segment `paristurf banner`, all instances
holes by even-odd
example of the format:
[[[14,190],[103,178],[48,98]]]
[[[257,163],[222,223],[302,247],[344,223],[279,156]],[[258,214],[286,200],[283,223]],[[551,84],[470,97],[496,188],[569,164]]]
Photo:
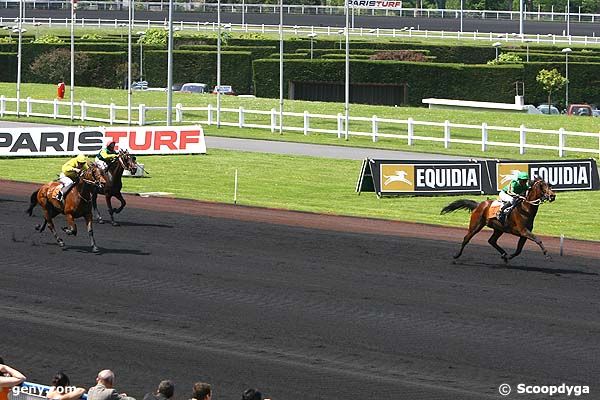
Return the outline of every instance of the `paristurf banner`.
[[[386,9],[402,9],[402,1],[395,1],[373,0],[346,0],[349,7],[360,8]]]
[[[67,156],[81,153],[88,154],[95,154],[104,146],[114,140],[117,144],[117,149],[127,149],[134,154],[179,154],[206,153],[206,146],[203,131],[200,125],[193,126],[159,127],[93,127],[89,128],[53,127],[42,127],[0,128],[0,156]]]

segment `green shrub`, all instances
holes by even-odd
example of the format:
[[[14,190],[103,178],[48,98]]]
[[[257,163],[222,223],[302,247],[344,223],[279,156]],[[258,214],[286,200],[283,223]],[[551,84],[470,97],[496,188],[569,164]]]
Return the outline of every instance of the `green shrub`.
[[[57,36],[48,34],[37,38],[33,41],[33,43],[42,44],[61,44],[66,42],[64,41]]]
[[[3,68],[0,68],[0,81],[7,82],[16,82],[17,68],[17,53],[0,53],[0,64]]]

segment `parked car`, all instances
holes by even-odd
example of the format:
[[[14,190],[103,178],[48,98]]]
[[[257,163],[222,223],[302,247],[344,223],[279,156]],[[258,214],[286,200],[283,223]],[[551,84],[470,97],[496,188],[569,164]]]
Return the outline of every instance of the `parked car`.
[[[131,87],[132,90],[144,90],[148,89],[148,82],[146,81],[140,81],[136,82],[132,82]]]
[[[544,104],[540,104],[537,108],[542,114],[551,115],[559,115],[560,113],[559,109],[556,107],[552,105]]]
[[[181,90],[181,88],[183,85],[183,83],[174,83],[172,86],[172,91],[173,91],[177,92]]]
[[[219,86],[215,86],[212,92],[213,94],[217,94],[218,92],[222,94],[229,95],[235,95],[235,93],[231,86],[227,85],[223,85]]]
[[[593,117],[600,117],[600,109],[596,109],[592,110],[592,113]]]
[[[593,115],[593,111],[591,106],[587,104],[571,104],[567,109],[567,115],[572,116],[591,116]]]
[[[203,83],[186,83],[181,86],[180,92],[185,93],[205,93],[206,91],[207,85]]]

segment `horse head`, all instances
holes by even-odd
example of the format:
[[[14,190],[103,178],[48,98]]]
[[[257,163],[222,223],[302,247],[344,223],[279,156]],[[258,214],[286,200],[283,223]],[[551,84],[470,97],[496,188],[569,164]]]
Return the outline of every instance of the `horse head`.
[[[97,188],[101,189],[107,184],[108,180],[107,176],[105,171],[94,163],[92,163],[86,170],[82,172],[81,179],[86,183],[94,186]]]
[[[129,150],[120,150],[119,153],[119,159],[122,164],[124,169],[128,170],[134,176],[136,172],[138,167],[136,160],[136,157],[132,155],[127,151]]]
[[[552,202],[555,200],[556,196],[550,185],[540,177],[535,177],[531,187],[528,191],[526,197],[528,202],[537,202],[540,204],[546,201]]]

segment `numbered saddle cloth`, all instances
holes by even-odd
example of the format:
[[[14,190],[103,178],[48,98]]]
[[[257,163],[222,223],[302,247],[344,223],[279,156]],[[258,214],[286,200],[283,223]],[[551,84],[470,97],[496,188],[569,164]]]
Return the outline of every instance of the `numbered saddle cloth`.
[[[486,217],[489,219],[494,218],[498,218],[500,213],[500,211],[504,203],[498,200],[494,200],[492,203],[488,208]]]

